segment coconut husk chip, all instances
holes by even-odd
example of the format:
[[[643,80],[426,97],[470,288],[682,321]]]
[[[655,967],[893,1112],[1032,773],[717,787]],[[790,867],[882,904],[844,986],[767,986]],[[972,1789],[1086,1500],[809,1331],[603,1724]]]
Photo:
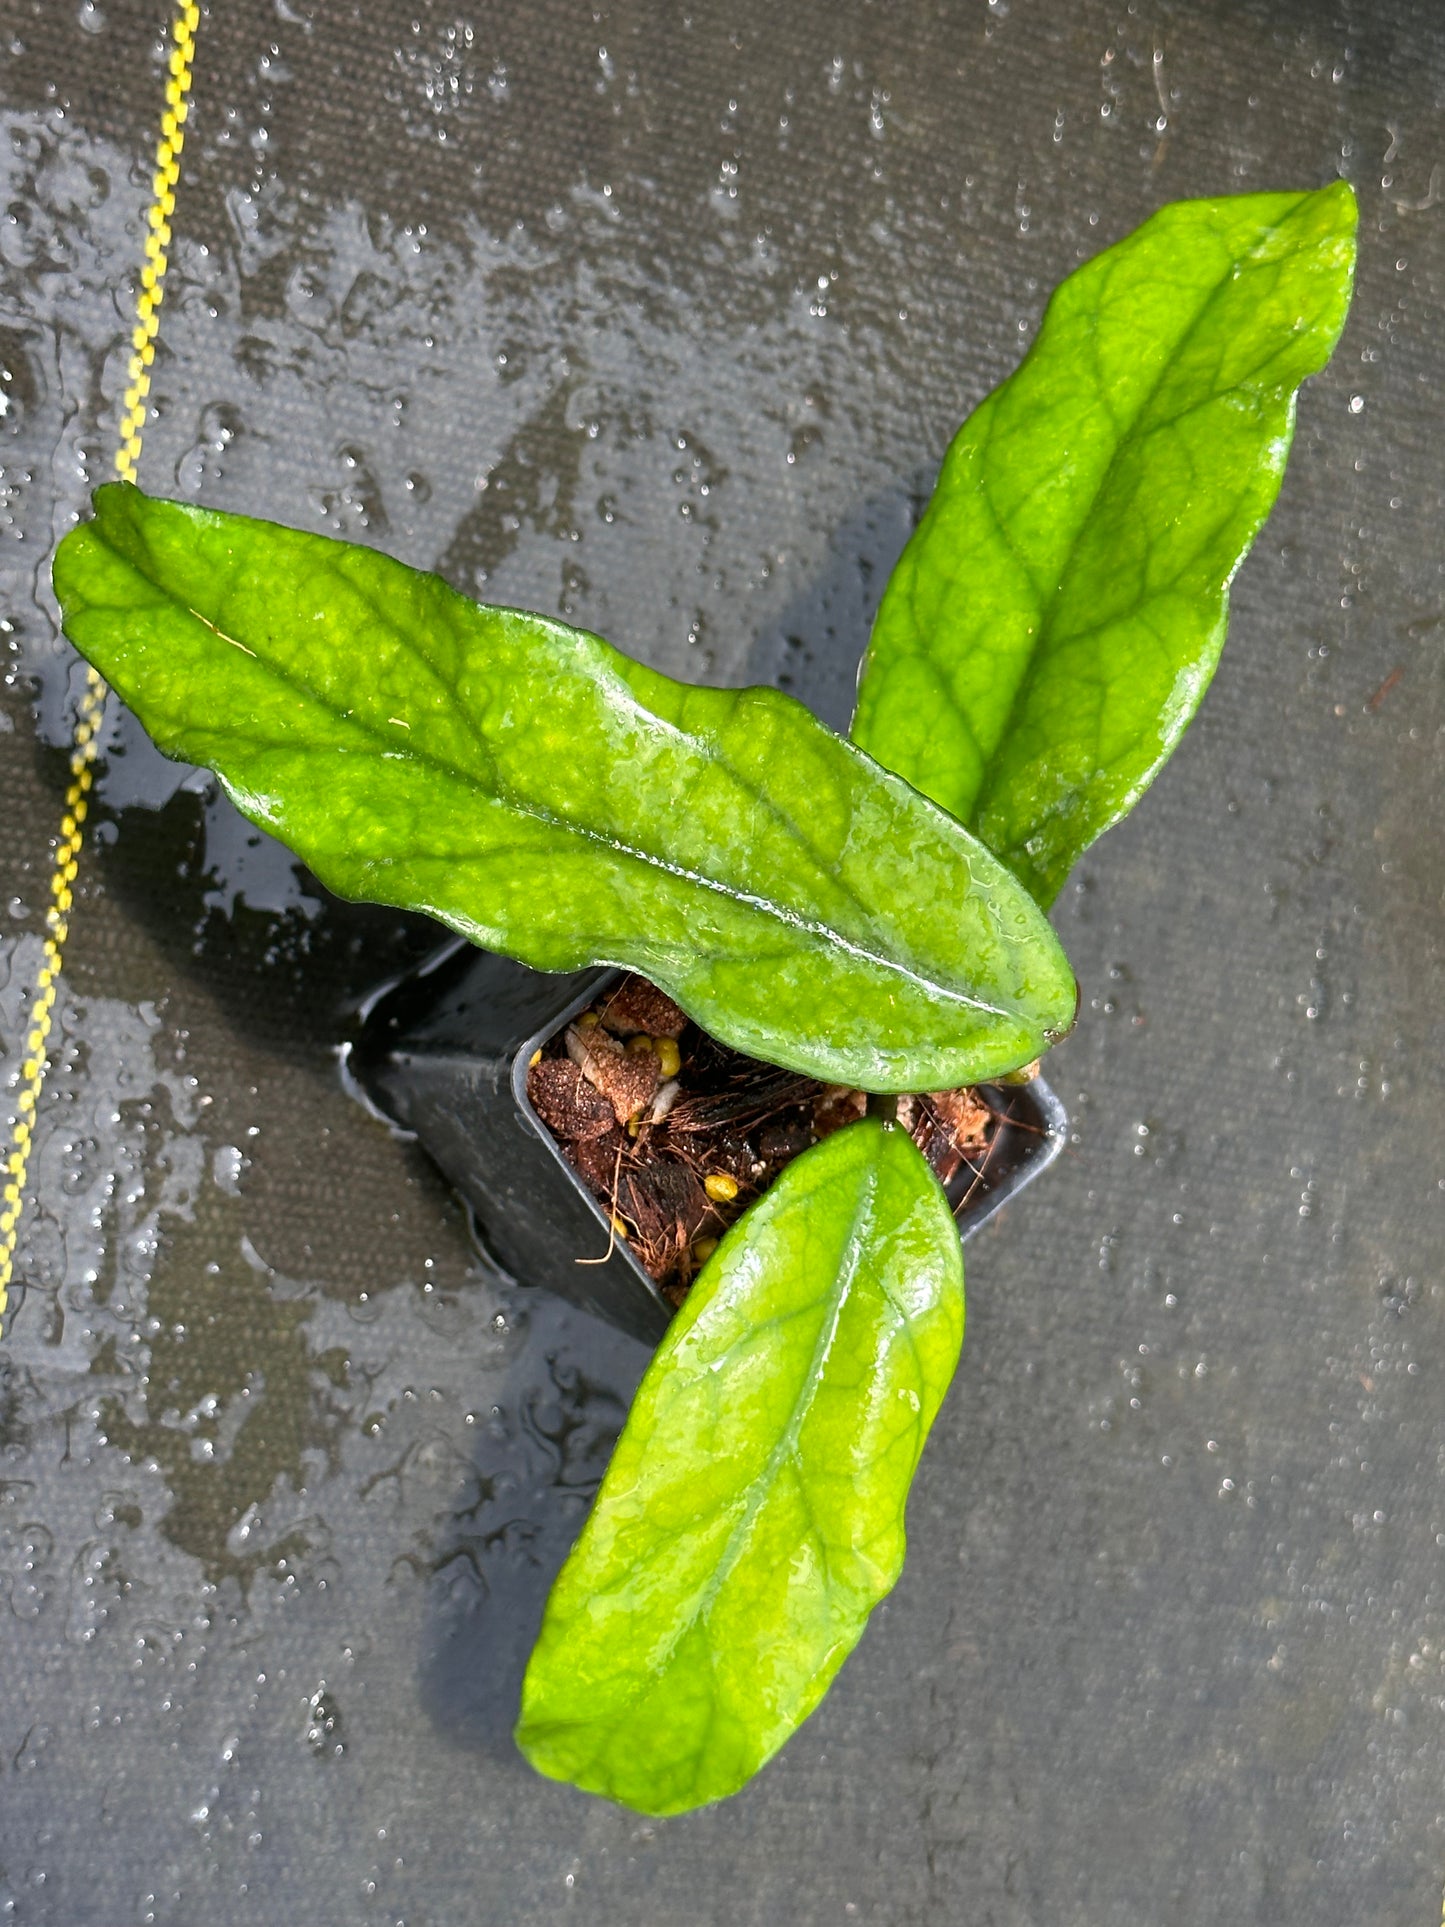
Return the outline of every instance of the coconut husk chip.
[[[660,989],[641,977],[628,974],[598,1007],[599,1021],[607,1030],[624,1037],[639,1034],[675,1040],[680,1037],[688,1021],[684,1012]]]
[[[570,1059],[543,1059],[531,1065],[527,1074],[527,1094],[540,1119],[559,1137],[579,1143],[603,1137],[617,1128],[613,1108],[608,1100]]]
[[[651,1050],[629,1051],[597,1024],[586,1027],[570,1026],[566,1034],[567,1057],[579,1068],[588,1082],[610,1102],[617,1123],[624,1125],[652,1104],[662,1081],[658,1058]]]

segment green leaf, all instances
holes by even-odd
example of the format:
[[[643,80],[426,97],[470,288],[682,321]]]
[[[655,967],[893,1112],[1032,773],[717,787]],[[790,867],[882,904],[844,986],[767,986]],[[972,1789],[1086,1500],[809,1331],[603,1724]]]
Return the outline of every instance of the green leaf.
[[[956,1366],[964,1325],[963,1267],[957,1229],[933,1175],[903,1129],[870,1118],[830,1137],[792,1163],[725,1240],[692,1289],[647,1372],[583,1533],[554,1586],[523,1688],[517,1743],[538,1770],[652,1815],[678,1812],[736,1792],[813,1710],[903,1565],[905,1500],[926,1436]]]
[[[123,484],[98,490],[95,517],[62,542],[53,569],[67,634],[133,707],[166,753],[214,768],[241,811],[291,846],[336,893],[429,912],[478,943],[554,972],[597,962],[631,966],[662,986],[707,1030],[742,1051],[823,1079],[884,1091],[934,1088],[976,1081],[1028,1060],[1072,1023],[1076,991],[1066,960],[1040,914],[1004,868],[950,818],[776,691],[691,688],[630,661],[596,638],[533,615],[475,605],[437,579],[362,547],[148,497]]]
[[[1356,204],[1343,182],[1313,193],[1260,195],[1173,204],[1073,274],[1052,297],[1037,340],[1017,372],[977,408],[950,447],[931,506],[890,579],[866,656],[853,739],[971,827],[1047,905],[1078,855],[1132,807],[1177,743],[1209,683],[1225,637],[1229,582],[1276,498],[1292,437],[1297,386],[1325,364],[1343,326],[1352,287]]]

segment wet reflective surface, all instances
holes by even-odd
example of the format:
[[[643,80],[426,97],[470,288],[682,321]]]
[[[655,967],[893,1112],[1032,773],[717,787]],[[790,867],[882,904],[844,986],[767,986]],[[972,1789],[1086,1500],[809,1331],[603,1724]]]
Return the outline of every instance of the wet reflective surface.
[[[1334,368],[1307,389],[1282,502],[1237,585],[1232,642],[1197,726],[1148,801],[1083,862],[1055,917],[1086,990],[1079,1032],[1050,1063],[1077,1139],[1046,1179],[969,1246],[970,1337],[914,1491],[907,1572],[821,1711],[753,1788],[713,1813],[650,1825],[530,1775],[506,1736],[543,1592],[583,1513],[645,1355],[598,1323],[489,1277],[441,1180],[340,1090],[335,1050],[366,987],[425,951],[431,931],[333,902],[116,715],[81,885],[0,1392],[0,1903],[30,1922],[487,1919],[1118,1923],[1434,1923],[1445,1871],[1440,1120],[1442,649],[1439,317],[1445,290],[1445,27],[1426,6],[979,4],[902,19],[878,7],[413,9],[239,0],[205,22],[142,479],[146,486],[373,540],[480,593],[572,618],[678,675],[781,680],[841,723],[871,608],[950,432],[1032,335],[1048,287],[1172,195],[1353,178],[1363,201],[1360,293]],[[5,12],[0,451],[0,1075],[11,1093],[60,807],[70,659],[54,634],[48,554],[110,462],[158,103],[163,13],[107,1]]]

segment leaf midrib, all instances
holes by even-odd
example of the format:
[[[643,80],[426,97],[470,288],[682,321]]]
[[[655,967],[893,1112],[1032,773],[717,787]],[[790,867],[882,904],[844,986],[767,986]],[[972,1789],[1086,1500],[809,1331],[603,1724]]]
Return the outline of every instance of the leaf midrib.
[[[1011,1022],[1029,1023],[1024,1015],[974,994],[941,983],[843,934],[830,924],[808,919],[772,898],[744,891],[620,839],[579,825],[509,791],[487,791],[476,777],[411,739],[400,743],[384,734],[379,725],[353,711],[340,711],[290,666],[246,647],[187,599],[165,588],[107,540],[107,546],[172,604],[256,662],[269,674],[375,746],[384,746],[385,754],[416,762],[521,816],[713,892],[722,898],[760,910],[775,921],[803,931],[869,965],[902,978],[925,991],[962,1007]],[[811,862],[819,862],[786,816],[731,763],[725,762],[711,746],[652,712],[618,677],[620,699],[651,724],[667,729],[703,759],[724,767],[745,794],[770,811],[798,847],[807,851]],[[429,674],[451,694],[460,711],[467,713],[462,697],[389,619],[378,617],[402,647],[420,658]],[[836,879],[867,921],[869,915],[841,878]]]

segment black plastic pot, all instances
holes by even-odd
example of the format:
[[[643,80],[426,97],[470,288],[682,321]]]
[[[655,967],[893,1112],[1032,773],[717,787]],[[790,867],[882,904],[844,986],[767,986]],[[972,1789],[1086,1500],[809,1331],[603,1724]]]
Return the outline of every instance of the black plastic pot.
[[[476,949],[458,938],[409,975],[377,992],[363,1012],[362,1028],[350,1048],[347,1062],[362,1091],[382,1112],[416,1136],[471,1208],[484,1247],[519,1283],[546,1286],[646,1343],[657,1343],[673,1312],[624,1242],[610,1244],[608,1220],[526,1098],[526,1069],[534,1051],[589,1004],[619,973],[594,969],[569,975],[544,974]],[[960,1235],[965,1240],[1056,1157],[1063,1146],[1066,1118],[1061,1103],[1042,1079],[1021,1087],[984,1087],[991,1103],[1010,1120],[999,1129],[980,1175],[964,1170],[954,1184]]]

